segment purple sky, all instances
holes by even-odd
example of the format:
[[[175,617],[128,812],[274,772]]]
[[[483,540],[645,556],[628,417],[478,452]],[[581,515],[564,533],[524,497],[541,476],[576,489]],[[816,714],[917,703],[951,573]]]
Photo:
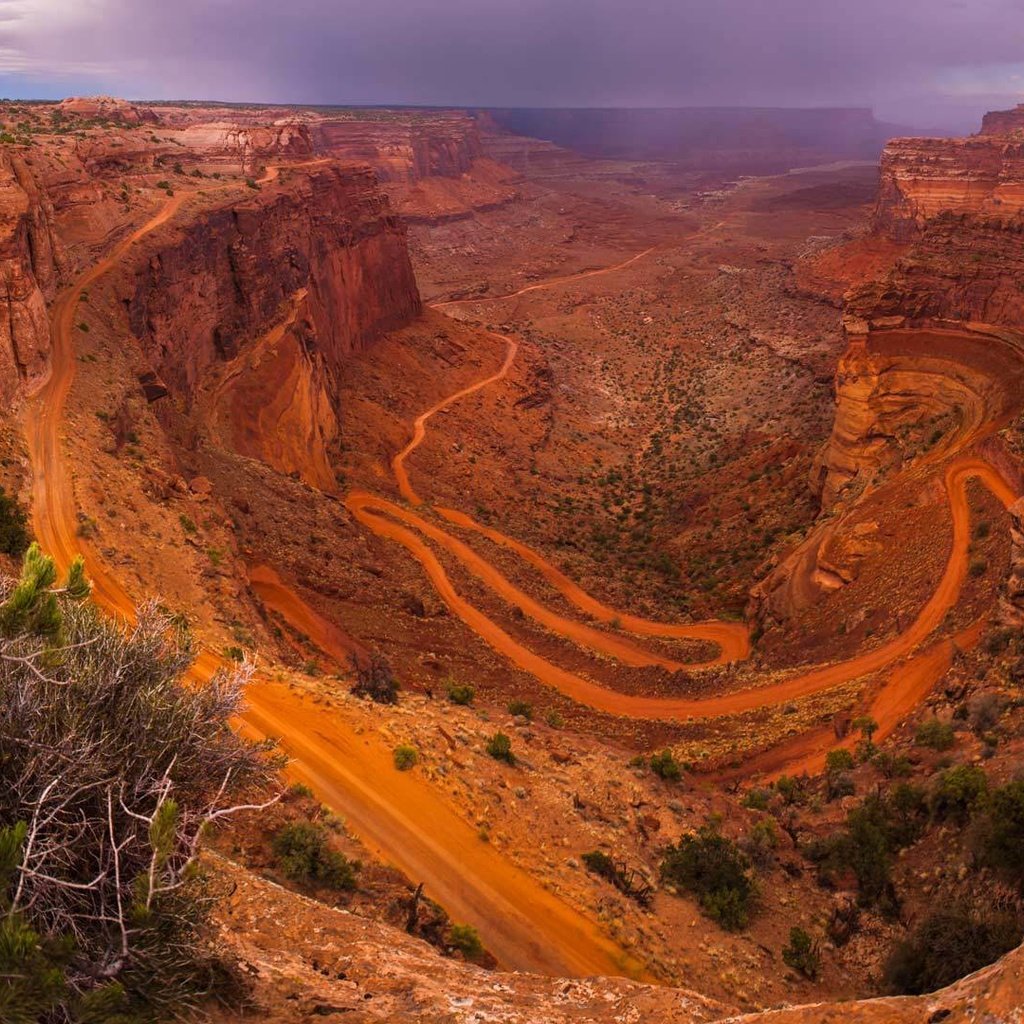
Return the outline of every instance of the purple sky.
[[[102,92],[144,98],[208,98],[306,103],[403,103],[512,106],[607,105],[872,105],[883,119],[921,126],[975,127],[983,110],[1024,100],[1024,2],[1020,0],[358,0],[0,0],[0,95],[45,97]]]

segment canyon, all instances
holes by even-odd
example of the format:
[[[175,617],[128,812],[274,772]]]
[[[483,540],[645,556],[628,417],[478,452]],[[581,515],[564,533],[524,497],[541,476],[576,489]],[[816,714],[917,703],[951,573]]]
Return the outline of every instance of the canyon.
[[[862,907],[860,930],[844,941],[827,938],[838,914],[859,900],[848,873],[825,883],[806,851],[837,833],[857,800],[890,785],[875,743],[924,785],[945,768],[914,740],[923,720],[948,720],[986,693],[1004,709],[998,726],[957,732],[955,756],[1008,783],[1023,751],[1017,634],[1020,595],[1024,320],[1019,283],[1024,168],[1021,111],[991,114],[969,139],[893,138],[872,163],[883,129],[866,111],[650,113],[650,122],[603,112],[391,110],[130,102],[102,97],[2,106],[12,136],[0,153],[0,261],[7,284],[0,356],[0,485],[28,507],[33,535],[63,569],[82,552],[97,604],[126,620],[149,598],[181,613],[197,636],[196,683],[243,657],[256,663],[239,729],[280,742],[290,781],[309,788],[369,871],[394,870],[400,892],[420,893],[479,934],[487,964],[396,928],[393,900],[346,911],[252,867],[258,827],[209,854],[210,870],[230,884],[214,915],[218,944],[244,966],[264,1019],[288,1021],[341,1012],[356,1020],[835,1020],[1011,1020],[1020,1007],[1021,949],[935,994],[880,996],[885,952],[938,900],[1020,903],[993,871],[975,871],[967,839],[928,827],[891,864],[901,917]],[[759,912],[740,930],[721,928],[658,866],[666,848],[711,827],[757,862]],[[397,704],[373,704],[350,692],[375,656],[402,684]],[[814,935],[820,967],[804,974],[782,953],[795,928]],[[848,792],[830,797],[835,751],[849,752]],[[586,867],[593,850],[607,851],[616,883]],[[511,738],[512,758],[488,752],[496,731]],[[403,744],[417,755],[409,772],[392,755]]]

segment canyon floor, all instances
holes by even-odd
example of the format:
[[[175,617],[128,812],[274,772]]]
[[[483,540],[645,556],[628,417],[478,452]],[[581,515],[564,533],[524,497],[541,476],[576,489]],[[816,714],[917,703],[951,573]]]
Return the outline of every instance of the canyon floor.
[[[914,742],[918,725],[990,692],[1003,712],[997,729],[957,732],[956,758],[1009,781],[1019,769],[1023,730],[1004,592],[1018,558],[1021,357],[1014,339],[964,318],[924,323],[878,318],[866,340],[841,315],[843,296],[916,257],[873,223],[879,166],[842,162],[765,177],[725,176],[648,162],[583,160],[526,139],[546,158],[520,174],[500,164],[502,139],[475,139],[460,171],[457,119],[442,119],[437,167],[375,166],[407,230],[365,173],[343,169],[369,151],[363,124],[353,154],[339,150],[343,126],[328,121],[245,115],[259,157],[239,156],[196,110],[155,109],[162,122],[89,121],[73,149],[94,154],[75,179],[65,135],[39,129],[25,159],[55,196],[33,216],[64,242],[58,286],[49,288],[47,349],[4,436],[4,487],[24,497],[37,540],[64,565],[83,550],[98,603],[126,619],[148,597],[186,615],[199,639],[198,681],[243,656],[256,664],[242,729],[278,739],[310,800],[285,799],[289,813],[335,824],[336,842],[365,865],[356,896],[309,892],[274,874],[264,825],[248,820],[215,840],[209,870],[228,883],[215,937],[255,980],[253,1015],[289,1021],[342,1012],[354,1020],[720,1020],[795,1003],[777,1019],[964,1020],[1019,1011],[1019,954],[935,997],[871,1002],[889,948],[938,897],[1011,900],[994,875],[973,875],[966,838],[939,828],[893,861],[898,916],[865,910],[848,942],[826,938],[855,897],[849,877],[824,883],[805,846],[838,831],[857,800],[888,785],[887,762],[861,756],[858,716],[875,722],[867,738],[924,780],[947,766]],[[711,823],[755,861],[759,904],[746,929],[725,931],[658,873],[665,847]],[[441,917],[474,926],[485,948],[470,966],[401,931],[404,905],[418,883]],[[371,653],[402,683],[397,705],[370,703],[349,691]],[[602,851],[650,890],[644,901],[585,868],[589,852]],[[805,977],[781,956],[796,927],[815,937],[821,969]],[[849,791],[826,796],[826,755],[850,750]],[[652,772],[651,755],[669,749],[680,779]],[[512,760],[487,754],[496,730],[511,737]],[[395,769],[397,746],[416,749],[411,770]],[[778,779],[801,778],[798,802]]]

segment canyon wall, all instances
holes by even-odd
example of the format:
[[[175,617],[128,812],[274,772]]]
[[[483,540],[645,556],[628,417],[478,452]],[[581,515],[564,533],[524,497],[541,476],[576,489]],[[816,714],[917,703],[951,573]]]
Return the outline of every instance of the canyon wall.
[[[894,259],[877,277],[852,287],[845,295],[843,325],[848,344],[835,376],[835,417],[831,435],[813,463],[810,482],[826,511],[839,502],[849,509],[866,489],[910,461],[936,458],[986,436],[1018,415],[1024,401],[1024,173],[1023,109],[986,116],[983,134],[964,139],[892,139],[883,153],[879,194],[870,238],[893,242]],[[786,618],[852,578],[834,538],[834,521],[826,520],[751,592],[755,609],[776,618]],[[848,242],[853,258],[865,239]]]
[[[224,444],[322,486],[330,480],[326,449],[338,433],[337,379],[347,360],[385,332],[405,324],[420,312],[420,302],[405,242],[405,234],[370,169],[330,164],[292,170],[278,183],[244,200],[204,212],[161,242],[135,271],[126,300],[129,322],[159,376],[186,407],[215,426]]]
[[[19,392],[45,376],[49,366],[50,336],[46,302],[55,295],[66,261],[64,250],[54,230],[53,206],[44,188],[35,179],[22,157],[5,150],[0,153],[0,267],[3,309],[0,315],[0,399],[7,408]]]
[[[845,299],[844,327],[850,343],[836,377],[837,412],[834,431],[815,468],[815,482],[827,507],[853,481],[919,452],[926,438],[913,436],[914,426],[927,420],[946,443],[1004,419],[1016,410],[1024,356],[1024,192],[1024,141],[1018,140],[1024,109],[987,115],[982,134],[964,139],[893,139],[882,157],[880,190],[872,231],[901,245],[900,254],[881,276],[851,289]]]

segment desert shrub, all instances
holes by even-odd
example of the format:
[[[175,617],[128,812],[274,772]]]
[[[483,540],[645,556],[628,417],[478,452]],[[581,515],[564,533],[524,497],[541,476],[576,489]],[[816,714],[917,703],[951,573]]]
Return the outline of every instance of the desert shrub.
[[[842,748],[838,748],[828,752],[825,766],[827,774],[836,774],[849,771],[853,769],[855,765],[854,759],[852,754],[848,749]]]
[[[602,851],[590,851],[581,855],[581,859],[587,870],[609,882],[622,892],[643,906],[648,906],[653,896],[652,888],[648,882],[620,861],[616,861],[610,856]]]
[[[929,803],[933,817],[939,820],[951,820],[958,824],[964,824],[988,792],[988,781],[984,771],[976,765],[962,764],[950,768],[941,773],[930,794]]]
[[[935,991],[991,963],[1021,942],[1022,933],[1018,922],[1010,915],[991,914],[981,915],[962,907],[952,906],[935,910],[919,924],[907,938],[897,943],[889,955],[883,969],[884,986],[894,994],[917,995]]]
[[[522,717],[531,720],[533,716],[533,706],[528,702],[520,700],[513,700],[508,705],[508,713],[515,717]]]
[[[756,901],[756,886],[750,871],[750,863],[736,844],[711,826],[704,826],[696,833],[682,837],[676,845],[666,848],[660,867],[661,880],[696,895],[706,914],[727,930],[740,930],[747,925]]]
[[[54,563],[32,545],[26,553],[21,581],[4,587],[0,614],[0,977],[0,1019],[7,1021],[127,1020],[124,1014],[152,1017],[192,1009],[218,975],[200,937],[216,892],[197,864],[198,839],[207,825],[252,802],[277,774],[267,746],[242,740],[229,726],[240,707],[245,674],[220,674],[204,687],[182,684],[192,657],[188,636],[153,606],[143,607],[135,625],[123,631],[83,600],[89,590],[78,562],[58,588]]]
[[[652,755],[649,762],[651,770],[660,778],[666,781],[677,781],[681,778],[682,772],[681,767],[674,757],[670,749],[665,749]]]
[[[768,808],[770,798],[770,794],[768,790],[761,788],[754,788],[747,791],[742,800],[742,806],[746,808],[764,811]]]
[[[286,877],[296,882],[337,890],[351,890],[356,887],[359,865],[331,847],[328,832],[322,825],[306,821],[286,823],[273,835],[272,848],[277,865]]]
[[[488,741],[486,749],[488,754],[493,758],[497,760],[503,761],[511,765],[515,764],[515,756],[512,751],[511,742],[510,738],[504,733],[499,731],[492,736]]]
[[[806,775],[799,777],[792,777],[783,774],[775,782],[775,789],[786,805],[800,805],[806,803],[808,798],[808,779]]]
[[[548,726],[554,729],[559,729],[563,728],[565,723],[564,716],[556,709],[550,709],[545,716],[545,720]]]
[[[978,557],[970,560],[968,571],[970,576],[973,578],[981,577],[987,570],[987,562],[983,557]]]
[[[915,733],[915,744],[938,751],[947,751],[955,744],[955,734],[952,724],[936,718],[930,718],[920,723]]]
[[[804,929],[795,926],[790,929],[789,944],[782,949],[782,960],[794,970],[811,980],[815,980],[820,975],[821,961],[819,946]]]
[[[454,704],[462,706],[468,706],[472,704],[475,697],[475,689],[472,685],[466,684],[460,684],[453,681],[449,681],[447,688],[448,699]]]
[[[980,736],[991,731],[998,724],[1002,711],[1002,702],[998,694],[992,692],[976,693],[970,700],[968,706],[968,721],[971,729],[976,735]]]
[[[13,556],[19,556],[24,553],[30,542],[27,524],[27,514],[14,497],[10,496],[0,486],[0,552]]]
[[[460,952],[468,959],[473,959],[483,955],[484,947],[477,931],[473,926],[466,924],[452,924],[449,929],[448,936],[448,943],[450,947]]]
[[[856,794],[856,787],[852,774],[848,772],[840,772],[836,773],[829,773],[826,777],[826,798],[831,801]]]
[[[912,766],[910,761],[906,756],[894,754],[883,750],[876,754],[873,763],[887,779],[908,777],[912,771]]]
[[[857,744],[855,750],[856,759],[861,762],[869,761],[878,751],[872,739],[879,727],[878,723],[871,716],[863,715],[854,719],[851,726],[861,734],[862,738]]]
[[[766,868],[773,862],[779,841],[777,828],[774,819],[769,817],[764,817],[757,821],[741,842],[742,849],[755,866],[762,869]]]
[[[287,795],[293,799],[312,799],[314,796],[312,789],[306,784],[300,782],[296,782],[288,787]]]
[[[368,660],[352,656],[351,665],[356,681],[351,690],[354,695],[364,698],[368,698],[379,704],[398,704],[399,685],[387,660],[375,651]]]
[[[394,748],[393,753],[393,762],[396,769],[400,771],[408,771],[418,763],[418,751],[414,746],[407,744],[401,744]]]
[[[984,813],[981,818],[974,843],[977,857],[982,864],[993,869],[1024,892],[1024,779],[1017,779],[995,790],[991,795]]]
[[[857,881],[859,901],[865,906],[877,906],[883,913],[892,914],[898,909],[895,891],[891,881],[891,864],[896,852],[914,841],[919,834],[924,818],[924,800],[920,790],[902,783],[889,794],[871,796],[849,812],[844,828],[825,840],[812,845],[808,852],[812,859],[818,861],[823,880],[830,881],[837,875],[847,871],[852,872]]]

